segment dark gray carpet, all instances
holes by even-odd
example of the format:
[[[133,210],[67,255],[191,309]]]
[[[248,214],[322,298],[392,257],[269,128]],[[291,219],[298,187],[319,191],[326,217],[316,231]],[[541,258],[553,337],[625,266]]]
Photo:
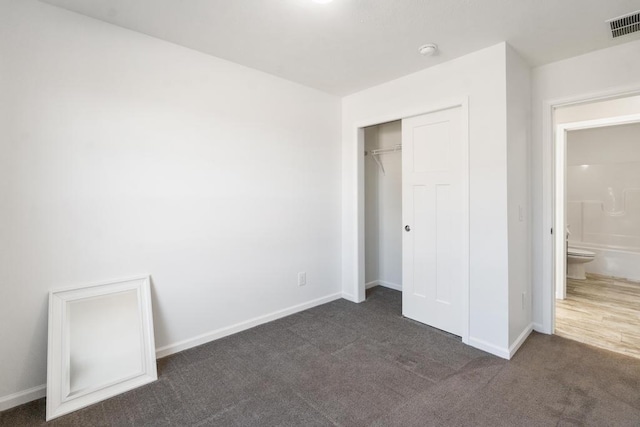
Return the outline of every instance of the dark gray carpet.
[[[640,360],[611,353],[557,337],[533,334],[510,363],[464,345],[457,338],[401,317],[401,293],[376,287],[363,304],[355,304],[340,300],[159,360],[159,380],[152,384],[55,420],[47,425],[66,426],[128,426],[132,425],[257,426],[550,426],[588,425],[599,426],[640,426]],[[45,405],[42,399],[0,414],[0,426],[44,425]]]

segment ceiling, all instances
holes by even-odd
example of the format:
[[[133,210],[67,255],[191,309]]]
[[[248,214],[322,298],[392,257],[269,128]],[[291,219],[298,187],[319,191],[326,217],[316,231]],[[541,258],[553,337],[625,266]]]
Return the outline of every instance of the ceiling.
[[[328,4],[318,4],[310,0],[41,0],[47,3],[184,46],[337,95],[346,95],[504,41],[512,45],[532,66],[536,66],[629,41],[640,39],[640,32],[613,40],[605,20],[640,9],[640,0],[336,0]],[[417,51],[419,46],[431,42],[439,45],[439,55],[423,58]]]

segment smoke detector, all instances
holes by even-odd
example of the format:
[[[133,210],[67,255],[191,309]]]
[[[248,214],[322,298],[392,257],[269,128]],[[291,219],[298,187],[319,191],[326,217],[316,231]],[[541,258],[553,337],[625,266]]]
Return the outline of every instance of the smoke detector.
[[[622,16],[610,19],[606,21],[610,26],[612,37],[615,38],[633,33],[639,31],[640,31],[640,11],[636,11]]]
[[[419,47],[418,51],[421,55],[426,56],[431,56],[435,54],[438,50],[438,48],[436,44],[431,43],[427,44],[426,44]]]

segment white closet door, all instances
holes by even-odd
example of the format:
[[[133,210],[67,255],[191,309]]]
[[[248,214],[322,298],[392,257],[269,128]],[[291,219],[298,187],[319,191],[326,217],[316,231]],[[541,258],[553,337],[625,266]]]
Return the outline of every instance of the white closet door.
[[[403,218],[405,226],[403,241],[403,315],[415,320],[459,336],[463,333],[463,292],[467,271],[468,259],[465,255],[465,241],[468,228],[464,222],[467,218],[466,185],[468,170],[466,139],[462,135],[461,108],[457,107],[402,120],[403,206]]]

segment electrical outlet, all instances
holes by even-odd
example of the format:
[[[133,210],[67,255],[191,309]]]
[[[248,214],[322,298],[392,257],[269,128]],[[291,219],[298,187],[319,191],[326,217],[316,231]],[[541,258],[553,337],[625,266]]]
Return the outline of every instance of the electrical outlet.
[[[519,206],[519,221],[522,222],[524,221],[524,214],[523,207],[521,206]]]
[[[299,272],[298,275],[298,286],[305,286],[307,282],[306,273],[307,272]]]

